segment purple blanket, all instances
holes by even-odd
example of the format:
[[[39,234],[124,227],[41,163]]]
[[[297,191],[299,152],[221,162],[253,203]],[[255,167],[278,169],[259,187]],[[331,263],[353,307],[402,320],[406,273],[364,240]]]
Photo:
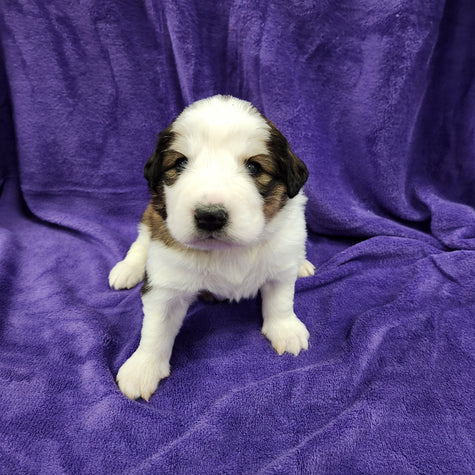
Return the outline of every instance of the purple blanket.
[[[130,1],[2,0],[0,8],[0,473],[321,474],[474,474],[475,156],[475,5],[472,0],[239,1],[226,0]],[[193,305],[173,348],[171,377],[163,381],[149,403],[125,399],[115,384],[116,371],[137,346],[141,325],[140,288],[119,292],[108,289],[107,274],[131,244],[148,195],[142,167],[154,148],[157,133],[188,103],[219,92],[250,100],[279,127],[311,171],[307,186],[308,257],[318,268],[315,276],[297,281],[295,309],[310,331],[310,348],[297,357],[276,354],[260,332],[260,299],[233,304],[200,302]]]

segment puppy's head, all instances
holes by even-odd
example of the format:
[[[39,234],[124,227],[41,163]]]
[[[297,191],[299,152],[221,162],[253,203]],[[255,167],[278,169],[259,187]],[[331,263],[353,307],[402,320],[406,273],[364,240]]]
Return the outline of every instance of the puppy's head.
[[[170,126],[159,134],[156,150],[145,165],[145,176],[152,191],[154,208],[166,222],[169,231],[173,238],[185,246],[200,249],[213,249],[239,245],[247,245],[258,241],[266,226],[285,205],[287,201],[297,195],[308,177],[307,167],[291,150],[287,141],[277,128],[249,103],[229,96],[215,96],[194,103],[183,111]]]

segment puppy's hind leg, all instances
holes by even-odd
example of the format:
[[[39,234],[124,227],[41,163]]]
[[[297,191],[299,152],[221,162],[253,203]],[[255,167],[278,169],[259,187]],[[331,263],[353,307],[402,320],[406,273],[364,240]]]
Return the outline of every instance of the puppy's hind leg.
[[[109,284],[111,288],[117,289],[129,289],[135,286],[145,278],[145,269],[147,254],[150,242],[150,232],[148,226],[140,222],[138,236],[136,240],[131,246],[125,258],[113,267],[109,274]]]
[[[315,271],[315,267],[310,261],[306,260],[304,260],[304,261],[301,265],[298,272],[298,277],[306,277],[314,275]]]

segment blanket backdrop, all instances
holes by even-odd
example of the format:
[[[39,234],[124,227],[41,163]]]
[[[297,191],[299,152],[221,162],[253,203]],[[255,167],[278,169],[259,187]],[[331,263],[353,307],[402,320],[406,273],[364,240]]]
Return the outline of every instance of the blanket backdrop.
[[[81,1],[5,0],[1,1],[0,134],[0,473],[264,473],[343,473],[466,474],[475,472],[473,444],[475,271],[475,5],[472,0],[346,0],[340,1],[252,0]],[[149,403],[125,399],[115,384],[116,371],[137,346],[141,325],[140,288],[119,292],[108,289],[107,274],[129,247],[148,196],[142,169],[159,133],[189,102],[220,92],[251,101],[280,128],[311,172],[307,185],[308,257],[318,268],[315,276],[297,281],[295,310],[311,332],[310,348],[297,357],[276,354],[261,333],[260,298],[234,303],[194,303],[173,348],[171,377],[163,381]]]

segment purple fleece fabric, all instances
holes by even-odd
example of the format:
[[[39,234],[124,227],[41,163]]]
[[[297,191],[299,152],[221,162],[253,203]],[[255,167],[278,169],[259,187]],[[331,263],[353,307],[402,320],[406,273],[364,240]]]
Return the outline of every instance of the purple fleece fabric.
[[[170,473],[466,474],[474,472],[475,166],[475,5],[472,0],[347,0],[341,1],[249,0],[83,1],[5,0],[1,3],[0,122],[0,473]],[[160,132],[188,103],[219,92],[250,100],[284,132],[296,153],[308,164],[308,256],[317,266],[316,276],[297,281],[294,309],[310,330],[310,349],[297,357],[276,355],[261,333],[260,299],[231,304],[194,304],[173,348],[171,377],[163,381],[149,403],[125,399],[115,384],[116,371],[137,346],[142,319],[139,288],[119,292],[108,289],[107,274],[135,238],[136,226],[149,196],[142,170]]]

